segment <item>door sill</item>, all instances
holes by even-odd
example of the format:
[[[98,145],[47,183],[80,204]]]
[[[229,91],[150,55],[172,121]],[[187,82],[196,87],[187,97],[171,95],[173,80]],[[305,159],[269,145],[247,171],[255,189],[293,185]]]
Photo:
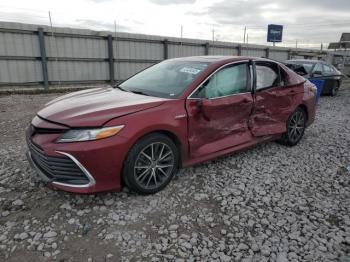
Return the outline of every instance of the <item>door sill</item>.
[[[280,133],[276,135],[271,135],[263,137],[258,137],[248,142],[232,147],[212,153],[204,155],[189,159],[183,163],[183,167],[187,167],[193,165],[207,161],[223,156],[227,155],[247,149],[251,148],[260,143],[272,141],[277,139],[280,137]]]

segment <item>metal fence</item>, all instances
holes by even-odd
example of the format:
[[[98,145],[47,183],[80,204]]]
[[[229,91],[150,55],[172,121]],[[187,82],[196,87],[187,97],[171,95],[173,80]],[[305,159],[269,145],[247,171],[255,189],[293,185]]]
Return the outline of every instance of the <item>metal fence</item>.
[[[284,61],[291,58],[307,58],[333,60],[333,54],[323,51],[262,46],[258,45],[176,38],[124,33],[101,32],[88,30],[65,28],[51,28],[47,26],[40,26],[27,24],[0,22],[0,86],[37,85],[42,85],[47,89],[50,85],[67,84],[111,82],[120,81],[153,64],[168,58],[202,55],[239,55],[261,57],[265,57],[280,61]]]

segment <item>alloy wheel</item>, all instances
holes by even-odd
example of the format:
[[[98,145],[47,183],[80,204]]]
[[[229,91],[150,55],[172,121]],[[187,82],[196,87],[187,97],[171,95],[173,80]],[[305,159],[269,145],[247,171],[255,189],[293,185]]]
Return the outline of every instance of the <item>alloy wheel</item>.
[[[291,142],[294,143],[298,141],[303,135],[305,127],[305,119],[304,115],[301,111],[297,110],[291,117],[288,127],[288,136]]]
[[[134,168],[134,172],[135,180],[139,186],[145,189],[154,189],[162,186],[167,180],[172,173],[175,165],[175,160],[174,153],[170,147],[166,144],[161,142],[156,142],[148,145],[142,149],[137,158],[135,162]]]

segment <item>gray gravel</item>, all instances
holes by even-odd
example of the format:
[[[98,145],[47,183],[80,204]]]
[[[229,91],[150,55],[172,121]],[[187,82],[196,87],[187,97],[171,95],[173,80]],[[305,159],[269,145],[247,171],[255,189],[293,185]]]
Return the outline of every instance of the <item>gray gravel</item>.
[[[182,170],[165,190],[153,196],[140,196],[129,192],[125,189],[120,193],[80,196],[52,190],[45,187],[33,177],[24,154],[26,150],[24,130],[35,113],[43,104],[58,95],[17,95],[0,97],[0,261],[203,261],[337,261],[350,262],[350,173],[346,168],[350,163],[350,88],[344,86],[336,98],[322,97],[316,121],[307,131],[300,144],[292,148],[285,147],[275,143],[268,143],[243,152]]]

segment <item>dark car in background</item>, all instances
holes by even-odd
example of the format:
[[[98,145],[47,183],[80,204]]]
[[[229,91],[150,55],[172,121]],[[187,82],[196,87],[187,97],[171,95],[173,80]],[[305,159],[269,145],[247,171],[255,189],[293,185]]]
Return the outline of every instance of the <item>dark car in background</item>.
[[[298,59],[296,60],[287,60],[286,63],[287,66],[300,75],[308,79],[312,82],[316,80],[322,80],[322,93],[320,94],[335,96],[337,93],[341,85],[343,77],[343,74],[332,65],[327,63],[323,61],[315,60]]]

